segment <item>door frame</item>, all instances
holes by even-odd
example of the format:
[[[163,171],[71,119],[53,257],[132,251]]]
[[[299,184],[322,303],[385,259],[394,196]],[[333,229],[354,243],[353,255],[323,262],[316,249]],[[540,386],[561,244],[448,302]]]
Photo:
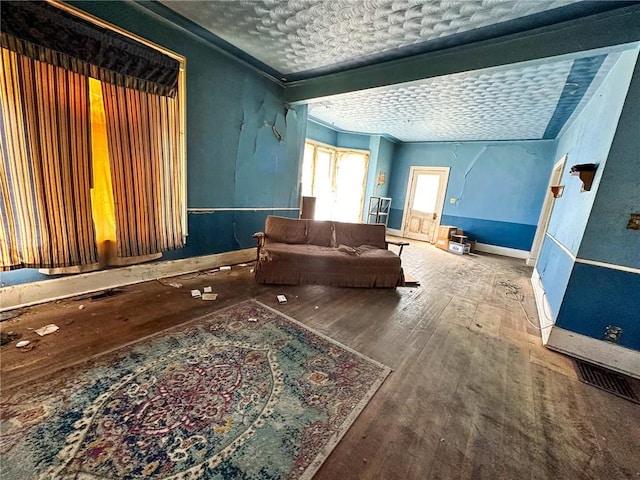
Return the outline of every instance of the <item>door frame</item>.
[[[408,213],[413,191],[412,186],[417,174],[443,174],[443,181],[439,188],[439,192],[436,204],[436,209],[437,217],[433,233],[432,238],[427,241],[434,243],[438,228],[441,223],[442,213],[448,185],[450,167],[420,166],[410,166],[409,175],[405,197],[405,201],[402,222],[402,236],[405,237],[409,215]]]
[[[546,192],[532,246],[526,261],[526,265],[533,266],[537,264],[539,256],[548,227],[556,200],[550,190],[551,185],[557,185],[561,180],[565,165],[569,154],[565,154],[562,158],[555,163],[552,170]]]

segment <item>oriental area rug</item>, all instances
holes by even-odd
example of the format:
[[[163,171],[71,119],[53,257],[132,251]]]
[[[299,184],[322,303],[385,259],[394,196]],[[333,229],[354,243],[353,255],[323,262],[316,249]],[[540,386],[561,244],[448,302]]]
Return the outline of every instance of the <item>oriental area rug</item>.
[[[246,301],[146,339],[11,392],[3,392],[1,410],[0,475],[3,480],[32,479],[208,479],[221,480],[308,479],[312,477],[391,371],[386,367],[311,330],[291,318],[256,301]]]

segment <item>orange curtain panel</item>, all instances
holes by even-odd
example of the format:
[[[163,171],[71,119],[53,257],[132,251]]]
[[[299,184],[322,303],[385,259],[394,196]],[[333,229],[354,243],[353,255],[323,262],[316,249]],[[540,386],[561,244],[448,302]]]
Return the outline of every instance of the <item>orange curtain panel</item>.
[[[181,218],[182,204],[179,146],[179,129],[176,99],[152,94],[111,84],[103,83],[103,94],[115,210],[117,257],[130,257],[152,254],[184,246]]]

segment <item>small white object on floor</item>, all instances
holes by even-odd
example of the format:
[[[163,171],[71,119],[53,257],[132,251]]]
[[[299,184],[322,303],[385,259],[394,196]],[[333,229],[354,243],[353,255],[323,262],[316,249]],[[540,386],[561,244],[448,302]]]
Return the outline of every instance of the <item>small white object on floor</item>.
[[[203,289],[203,293],[211,293],[212,291],[212,287],[210,286],[205,286]]]
[[[217,293],[206,293],[202,294],[202,300],[210,300],[208,301],[216,300],[218,295]]]
[[[256,322],[258,321],[257,318],[256,318],[250,317],[252,318],[248,318],[247,321],[252,322]]]
[[[192,297],[196,298],[200,298],[202,295],[200,291],[201,290],[196,289],[192,289],[191,292]]]
[[[40,336],[45,336],[45,335],[53,333],[59,330],[58,326],[54,324],[49,324],[34,331]]]
[[[26,346],[30,344],[30,341],[26,340],[24,340],[17,342],[16,347],[17,348],[21,348]]]
[[[277,295],[277,299],[280,304],[286,303],[287,301],[287,299],[285,295],[279,294],[281,295]]]
[[[170,286],[176,288],[181,288],[182,286],[182,284],[177,282],[172,282],[168,284]]]
[[[237,266],[244,267],[248,266],[248,264],[246,263],[242,263]]]
[[[319,306],[317,305],[313,308],[318,309],[319,309]]]
[[[221,266],[220,269],[220,271],[227,271],[231,270],[231,266]]]
[[[86,307],[82,304],[78,306],[79,310],[82,310]]]

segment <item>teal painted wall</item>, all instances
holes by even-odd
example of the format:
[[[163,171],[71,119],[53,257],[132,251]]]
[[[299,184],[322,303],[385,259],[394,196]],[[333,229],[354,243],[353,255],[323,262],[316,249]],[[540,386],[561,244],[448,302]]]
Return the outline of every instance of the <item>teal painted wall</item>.
[[[640,213],[640,78],[637,51],[624,52],[618,66],[622,70],[631,70],[635,62],[635,72],[608,156],[608,160],[602,174],[597,193],[578,253],[578,257],[640,269],[640,231],[626,228],[631,213]],[[611,79],[618,88],[624,88],[626,78]]]
[[[528,250],[531,246],[553,163],[556,147],[555,141],[523,141],[519,142],[466,142],[408,143],[396,145],[394,154],[388,195],[393,198],[393,208],[389,226],[400,230],[411,166],[451,167],[443,213],[442,224],[450,224],[465,229],[469,237],[485,243],[517,249]],[[454,205],[448,201],[452,198],[458,199]]]
[[[309,119],[307,123],[306,137],[312,140],[334,146],[337,146],[337,140],[338,132],[326,126]]]
[[[200,39],[133,2],[89,2],[71,2],[74,6],[186,57],[187,101],[187,137],[188,207],[208,208],[267,207],[275,210],[252,212],[223,212],[188,215],[189,234],[185,248],[164,253],[163,260],[236,250],[253,246],[252,233],[263,229],[265,216],[270,213],[292,215],[277,209],[299,207],[299,177],[307,120],[306,106],[286,107],[283,88],[239,62],[227,56]],[[2,283],[8,285],[52,278],[30,270],[2,273]],[[273,126],[282,135],[282,141],[275,137]]]
[[[557,319],[556,325],[565,329],[600,340],[604,340],[606,330],[608,326],[621,327],[622,333],[618,343],[622,346],[640,351],[640,319],[638,315],[638,292],[640,292],[640,274],[586,264],[574,263]]]
[[[562,182],[566,185],[563,197],[556,200],[549,231],[556,241],[546,237],[537,267],[556,326],[603,341],[608,325],[622,328],[619,344],[625,347],[640,350],[640,318],[637,313],[637,300],[640,289],[640,274],[623,268],[640,268],[640,231],[626,229],[630,213],[640,211],[640,141],[638,135],[638,120],[640,116],[640,68],[637,64],[637,50],[624,52],[586,108],[561,137],[558,143],[558,156],[568,153],[567,171],[575,163],[598,163],[598,169],[591,191],[580,192],[580,179],[564,173]],[[582,260],[603,261],[603,265],[584,264]],[[556,242],[569,250],[577,260],[567,254]]]
[[[625,52],[587,106],[560,137],[555,157],[559,159],[567,153],[568,157],[560,184],[565,184],[563,196],[555,201],[553,213],[549,225],[548,232],[559,243],[574,255],[578,253],[589,218],[593,216],[592,209],[596,196],[600,195],[599,189],[604,173],[611,166],[607,158],[629,86],[634,61]],[[544,241],[536,268],[540,276],[545,293],[550,305],[552,318],[558,321],[559,327],[563,323],[558,317],[560,310],[569,311],[563,305],[567,288],[571,280],[574,264],[573,259],[554,241],[547,237]],[[599,164],[591,190],[587,192],[579,191],[582,184],[578,177],[569,175],[570,166],[582,163],[595,163]],[[612,250],[621,248],[613,243],[607,247]],[[614,159],[612,165],[621,160]],[[601,241],[605,238],[601,231]],[[572,288],[575,292],[575,282]],[[630,122],[632,129],[634,122]]]
[[[348,148],[362,150],[369,150],[370,144],[370,135],[352,133],[342,132],[337,132],[336,146],[342,148]]]
[[[368,209],[370,197],[373,196],[388,197],[389,178],[395,145],[394,143],[381,136],[375,135],[370,137],[370,142],[369,146],[370,154],[369,167],[366,185],[365,196],[365,202],[362,219],[364,222],[368,222]],[[377,185],[378,176],[383,171],[387,177],[384,185]]]
[[[637,51],[623,52],[620,58],[587,106],[558,140],[557,160],[567,153],[568,157],[560,183],[565,185],[563,197],[555,202],[553,214],[549,224],[548,233],[552,235],[573,254],[577,255],[591,212],[594,201],[599,192],[600,181],[606,169],[607,158],[627,93]],[[591,190],[587,192],[580,192],[582,183],[577,176],[570,175],[569,170],[573,164],[596,163],[598,166]]]

